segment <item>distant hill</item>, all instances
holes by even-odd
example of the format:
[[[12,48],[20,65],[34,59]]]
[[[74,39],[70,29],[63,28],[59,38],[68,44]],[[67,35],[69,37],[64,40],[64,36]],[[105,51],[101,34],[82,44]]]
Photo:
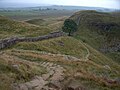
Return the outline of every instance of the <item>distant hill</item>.
[[[22,4],[22,6],[20,5],[11,5],[7,4],[9,5],[3,6],[1,4],[0,9],[1,11],[6,9],[7,10],[38,10],[42,9],[43,10],[47,9],[48,11],[48,9],[57,10],[74,10],[78,11],[83,10],[94,10],[104,12],[108,12],[119,11],[119,9],[105,8],[99,7],[95,7],[81,6],[72,6],[58,5],[27,5],[29,6]]]
[[[107,13],[99,12],[91,10],[89,12],[89,10],[87,11],[81,11],[76,13],[69,18],[73,19],[78,25],[78,30],[75,35],[76,38],[81,39],[85,42],[92,46],[93,47],[107,54],[111,57],[119,62],[120,58],[119,55],[120,57],[120,14],[119,12]]]

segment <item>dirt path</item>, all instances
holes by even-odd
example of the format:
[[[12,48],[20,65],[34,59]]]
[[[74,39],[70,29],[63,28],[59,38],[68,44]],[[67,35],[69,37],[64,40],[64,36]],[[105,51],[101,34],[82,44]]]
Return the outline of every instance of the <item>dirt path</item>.
[[[54,54],[49,52],[43,51],[36,51],[28,50],[18,49],[20,50],[16,49],[13,49],[13,52],[9,52],[9,51],[7,52],[12,53],[16,55],[32,55],[36,57],[42,57],[42,56],[46,58],[47,60],[47,56],[49,59],[49,57],[54,58],[61,58],[62,60],[73,61],[83,61],[83,60],[73,56],[69,55],[59,54],[61,53],[57,54]]]
[[[90,55],[90,52],[88,48],[84,45],[84,46],[87,51],[87,55],[85,57],[85,61],[86,61],[90,60],[88,59]]]
[[[87,53],[83,59],[84,61],[88,61],[89,60],[90,52],[88,48],[87,49],[86,44],[80,41],[83,47],[86,49]]]

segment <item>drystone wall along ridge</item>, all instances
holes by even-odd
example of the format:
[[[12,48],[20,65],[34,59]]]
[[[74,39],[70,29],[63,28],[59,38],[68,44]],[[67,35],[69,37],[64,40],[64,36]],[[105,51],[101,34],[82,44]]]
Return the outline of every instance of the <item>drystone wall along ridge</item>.
[[[32,42],[45,40],[53,38],[59,37],[64,35],[63,32],[59,31],[55,32],[53,32],[47,35],[36,37],[20,37],[22,38],[16,37],[9,38],[2,40],[0,40],[0,50],[11,46],[19,42]]]

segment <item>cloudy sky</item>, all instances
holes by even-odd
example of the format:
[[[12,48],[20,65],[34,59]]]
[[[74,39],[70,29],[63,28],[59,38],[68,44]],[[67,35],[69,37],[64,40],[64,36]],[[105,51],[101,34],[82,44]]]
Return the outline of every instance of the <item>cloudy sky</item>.
[[[81,6],[85,6],[100,7],[111,8],[115,8],[120,9],[120,0],[0,0],[0,6],[4,6],[3,7],[9,4],[10,5],[11,3],[11,6],[17,4],[15,5],[20,4],[25,4],[28,5],[26,4],[42,5],[40,4],[47,5],[66,5]]]

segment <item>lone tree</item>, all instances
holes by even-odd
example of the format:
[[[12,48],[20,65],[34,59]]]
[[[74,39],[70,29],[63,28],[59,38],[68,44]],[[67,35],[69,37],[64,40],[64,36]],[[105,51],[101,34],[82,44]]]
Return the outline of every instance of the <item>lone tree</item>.
[[[64,26],[62,28],[63,32],[70,33],[67,35],[71,36],[71,34],[75,32],[76,30],[77,32],[77,25],[74,21],[70,19],[66,19],[64,23]]]

